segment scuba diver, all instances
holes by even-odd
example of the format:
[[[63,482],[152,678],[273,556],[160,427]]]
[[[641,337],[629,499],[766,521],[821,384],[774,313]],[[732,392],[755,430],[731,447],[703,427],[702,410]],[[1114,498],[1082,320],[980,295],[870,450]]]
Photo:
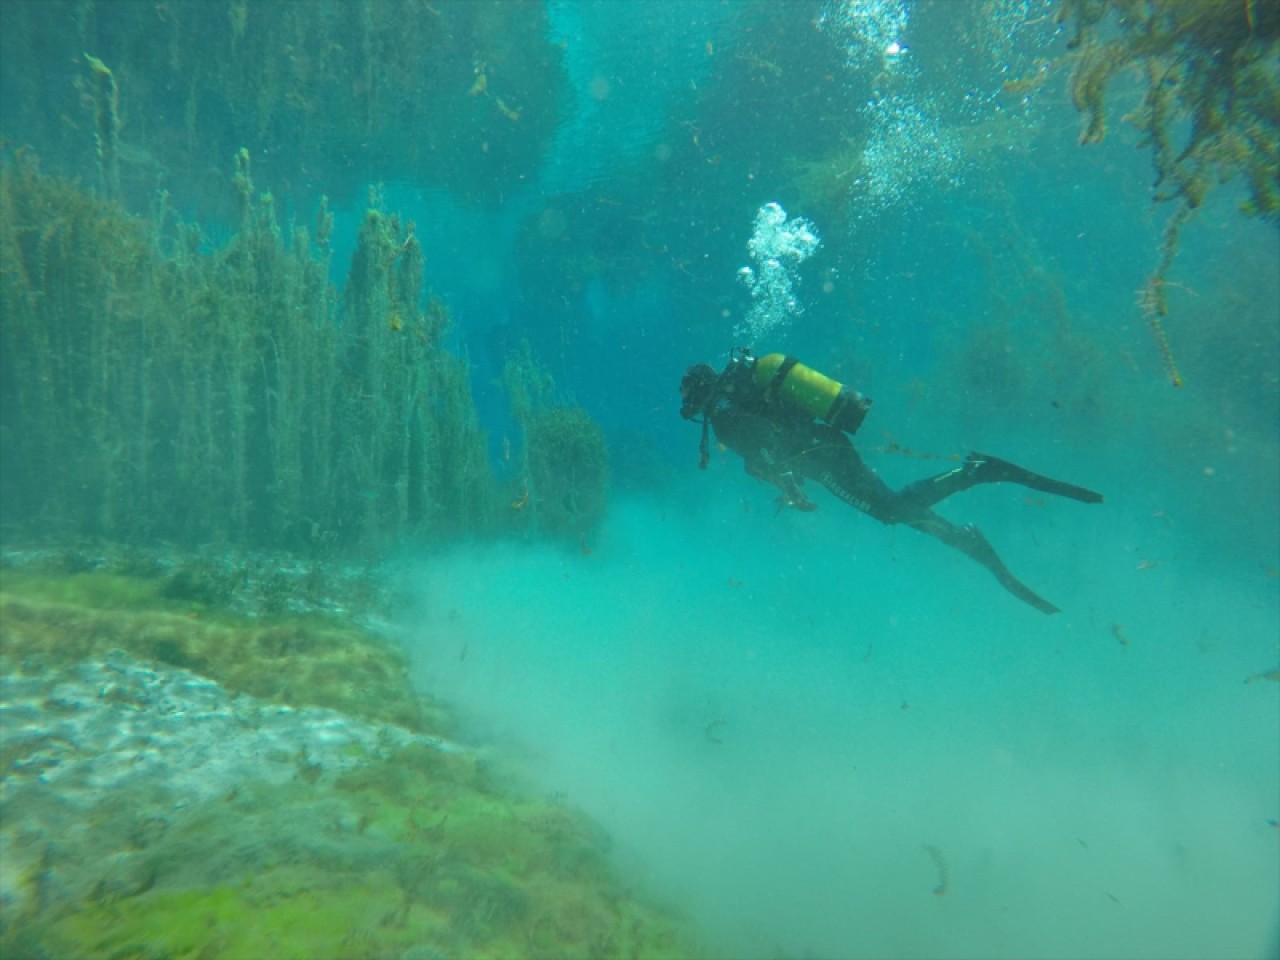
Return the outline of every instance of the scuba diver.
[[[803,492],[804,479],[813,479],[846,503],[888,525],[902,523],[942,541],[986,567],[1008,591],[1045,614],[1059,611],[1011,574],[982,533],[973,525],[957,526],[931,510],[939,501],[980,484],[1009,482],[1086,503],[1103,503],[1101,494],[1043,476],[1003,460],[980,453],[970,453],[960,466],[934,477],[925,478],[895,491],[864,463],[847,435],[856,433],[871,406],[871,400],[787,356],[772,353],[755,359],[747,349],[736,348],[720,374],[705,363],[687,369],[680,384],[682,416],[688,421],[701,417],[700,469],[709,464],[708,427],[713,428],[718,441],[744,458],[747,473],[780,488],[779,506],[811,511],[817,508]]]

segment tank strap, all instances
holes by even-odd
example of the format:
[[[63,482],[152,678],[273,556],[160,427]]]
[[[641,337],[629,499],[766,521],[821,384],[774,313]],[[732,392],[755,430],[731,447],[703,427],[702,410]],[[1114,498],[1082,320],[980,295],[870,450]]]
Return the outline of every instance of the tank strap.
[[[771,403],[775,400],[783,382],[798,362],[795,357],[786,356],[765,388],[767,397]]]

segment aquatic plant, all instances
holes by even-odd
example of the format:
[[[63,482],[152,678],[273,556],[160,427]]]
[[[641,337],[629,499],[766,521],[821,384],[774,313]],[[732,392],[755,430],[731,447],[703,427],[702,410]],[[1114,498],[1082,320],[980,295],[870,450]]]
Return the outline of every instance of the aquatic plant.
[[[94,107],[95,140],[99,167],[99,188],[104,196],[117,197],[120,190],[119,150],[120,119],[119,114],[119,90],[113,73],[101,60],[89,54],[84,54],[92,74],[91,95]]]
[[[1169,380],[1177,387],[1183,383],[1161,321],[1168,313],[1168,274],[1177,252],[1180,231],[1216,185],[1240,177],[1249,193],[1243,212],[1280,224],[1280,4],[1258,0],[1064,0],[1057,16],[1073,26],[1071,91],[1076,107],[1085,117],[1081,143],[1097,143],[1106,136],[1106,93],[1115,79],[1126,70],[1138,70],[1147,91],[1142,106],[1127,118],[1140,129],[1156,166],[1155,199],[1177,203],[1166,229],[1159,262],[1140,296],[1140,306],[1157,340]]]
[[[526,342],[509,359],[503,371],[503,382],[509,394],[512,412],[523,433],[523,454],[512,489],[511,512],[516,524],[560,537],[587,549],[587,540],[603,518],[607,508],[609,480],[608,457],[603,432],[584,410],[562,395],[549,373],[536,360]]]
[[[341,298],[328,282],[330,215],[322,202],[314,242],[309,230],[297,226],[286,240],[271,195],[255,192],[249,153],[238,152],[231,186],[238,206],[238,230],[219,248],[195,224],[171,222],[164,194],[150,218],[131,217],[116,202],[89,194],[72,182],[45,175],[29,151],[0,165],[0,306],[0,520],[7,533],[55,539],[98,538],[127,544],[162,539],[188,546],[209,543],[291,549],[316,554],[490,530],[497,514],[497,496],[471,394],[468,364],[445,348],[448,310],[425,294],[425,264],[413,226],[371,205],[354,254],[350,280]]]
[[[6,92],[6,135],[33,145],[57,172],[75,173],[89,183],[97,165],[85,161],[94,134],[113,132],[100,138],[105,179],[134,210],[145,206],[159,182],[174,194],[181,209],[212,215],[226,211],[220,178],[209,176],[210,165],[244,145],[271,144],[273,190],[292,208],[306,209],[316,181],[343,204],[357,199],[369,179],[440,184],[469,204],[493,204],[538,169],[564,107],[562,51],[549,37],[545,4],[499,0],[353,0],[315,5],[234,0],[154,5],[86,0],[49,0],[43,3],[0,3],[0,84]],[[104,110],[118,97],[117,124]],[[85,63],[86,50],[103,69]],[[482,77],[485,91],[471,93]]]
[[[414,226],[380,210],[373,196],[359,235],[346,288],[342,320],[346,381],[337,414],[346,451],[340,488],[357,492],[347,515],[359,527],[400,531],[481,532],[490,525],[496,506],[496,495],[485,451],[485,435],[480,429],[471,396],[468,367],[444,349],[443,339],[450,323],[447,309],[439,299],[422,304],[424,260]]]

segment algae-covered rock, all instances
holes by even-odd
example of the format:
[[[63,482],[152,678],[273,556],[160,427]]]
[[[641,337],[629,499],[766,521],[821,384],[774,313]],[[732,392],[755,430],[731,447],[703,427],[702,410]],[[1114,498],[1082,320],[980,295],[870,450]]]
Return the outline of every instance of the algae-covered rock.
[[[139,958],[389,958],[409,960],[473,957],[689,957],[700,951],[678,921],[633,896],[612,872],[605,833],[565,806],[500,785],[471,751],[442,735],[449,718],[438,705],[425,707],[409,685],[403,657],[395,644],[334,617],[246,618],[165,595],[164,582],[90,572],[62,578],[6,575],[0,595],[0,719],[5,733],[0,759],[5,815],[0,824],[0,957]]]
[[[116,649],[132,656],[190,670],[219,682],[228,689],[285,704],[331,707],[357,716],[419,729],[425,726],[424,704],[407,683],[407,663],[401,651],[390,642],[333,618],[291,617],[264,619],[234,618],[199,607],[164,601],[161,585],[150,589],[132,578],[90,572],[58,581],[30,578],[0,592],[0,638],[5,656],[48,666],[102,658]]]

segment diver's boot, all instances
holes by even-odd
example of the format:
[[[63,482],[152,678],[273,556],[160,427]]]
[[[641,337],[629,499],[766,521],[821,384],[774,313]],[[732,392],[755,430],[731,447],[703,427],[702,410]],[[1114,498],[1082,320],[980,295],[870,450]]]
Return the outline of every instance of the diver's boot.
[[[1010,482],[1051,494],[1076,500],[1085,503],[1097,504],[1103,502],[1103,496],[1093,491],[1037,474],[1004,460],[974,451],[967,456],[962,470],[971,480],[971,484]]]
[[[967,525],[958,529],[958,536],[951,537],[948,542],[988,569],[1007,590],[1026,603],[1047,614],[1052,614],[1060,612],[1058,608],[1035,593],[1012,574],[1000,559],[994,549],[979,530],[974,525]]]

